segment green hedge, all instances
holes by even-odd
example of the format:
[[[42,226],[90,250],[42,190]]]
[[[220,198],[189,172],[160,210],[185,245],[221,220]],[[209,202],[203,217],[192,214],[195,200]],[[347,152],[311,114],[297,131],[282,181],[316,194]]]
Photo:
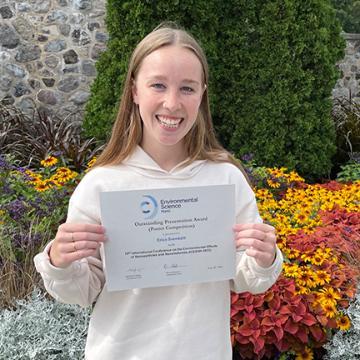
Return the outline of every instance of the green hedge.
[[[337,17],[341,23],[342,27],[345,32],[352,33],[360,33],[360,0],[331,0],[332,3],[336,10]]]
[[[276,0],[265,2],[258,0],[228,1],[206,0],[128,1],[108,0],[107,5],[107,26],[110,37],[107,50],[97,63],[98,75],[92,87],[92,94],[86,109],[84,124],[87,134],[104,140],[108,137],[115,116],[129,57],[137,42],[162,21],[169,20],[176,22],[195,35],[202,45],[207,55],[210,67],[210,89],[213,118],[220,139],[224,146],[239,156],[251,153],[259,165],[272,166],[287,166],[308,177],[318,177],[327,174],[331,167],[331,157],[335,150],[335,130],[330,116],[331,106],[330,95],[339,74],[335,66],[336,61],[342,58],[345,43],[340,34],[340,27],[330,1],[322,0],[305,1],[285,0]]]

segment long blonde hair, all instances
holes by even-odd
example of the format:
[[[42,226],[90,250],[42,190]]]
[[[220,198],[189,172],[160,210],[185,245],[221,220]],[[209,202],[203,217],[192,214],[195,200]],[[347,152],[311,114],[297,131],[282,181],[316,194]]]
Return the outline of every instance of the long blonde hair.
[[[117,117],[112,130],[111,138],[94,165],[99,166],[119,164],[129,156],[141,142],[142,138],[142,121],[139,112],[138,105],[133,102],[132,89],[133,81],[136,77],[144,58],[154,51],[165,46],[175,45],[183,47],[192,51],[197,57],[202,65],[203,73],[203,86],[208,84],[208,65],[204,52],[198,43],[190,34],[183,30],[166,24],[159,26],[146,36],[136,47],[130,59],[127,76],[125,82]],[[208,87],[206,86],[202,98],[197,118],[192,128],[187,134],[184,139],[185,148],[187,152],[188,159],[184,165],[188,164],[195,160],[209,160],[217,162],[229,162],[241,168],[240,163],[228,152],[222,147],[216,138],[212,121],[210,110],[208,92]]]

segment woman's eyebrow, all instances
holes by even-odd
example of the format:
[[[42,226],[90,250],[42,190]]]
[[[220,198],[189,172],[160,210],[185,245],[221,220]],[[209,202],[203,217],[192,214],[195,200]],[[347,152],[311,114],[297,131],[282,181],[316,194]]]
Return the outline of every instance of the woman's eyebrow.
[[[168,80],[167,77],[160,75],[153,75],[146,78],[147,81],[153,80],[157,80],[164,81]],[[186,78],[181,80],[182,83],[201,84],[198,81],[191,79],[188,79]]]

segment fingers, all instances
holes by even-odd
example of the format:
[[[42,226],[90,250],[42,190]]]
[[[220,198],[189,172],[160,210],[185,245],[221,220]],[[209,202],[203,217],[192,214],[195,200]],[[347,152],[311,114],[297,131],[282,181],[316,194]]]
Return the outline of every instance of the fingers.
[[[74,232],[88,232],[93,233],[104,234],[105,230],[104,226],[96,224],[92,224],[74,223],[65,223],[59,226],[59,231],[67,232],[69,233]]]
[[[59,267],[68,267],[74,260],[79,260],[85,257],[92,256],[96,254],[101,244],[106,240],[105,229],[103,226],[95,224],[71,224],[67,223],[59,226],[58,231],[51,247],[50,252],[50,260],[53,265]]]
[[[237,249],[245,249],[248,256],[254,257],[258,264],[263,267],[268,267],[273,263],[276,252],[276,240],[275,229],[273,226],[266,224],[236,224],[233,228],[235,235],[235,241]]]
[[[249,248],[245,251],[247,255],[253,257],[260,266],[264,268],[271,266],[274,261],[276,253],[274,249],[270,252],[259,251],[253,248]]]

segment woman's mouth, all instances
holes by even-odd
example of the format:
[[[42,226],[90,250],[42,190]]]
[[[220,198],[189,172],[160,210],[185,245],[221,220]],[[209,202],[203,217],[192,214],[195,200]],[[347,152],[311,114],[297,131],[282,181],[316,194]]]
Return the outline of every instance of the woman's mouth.
[[[172,117],[161,115],[155,115],[156,118],[162,127],[170,129],[174,129],[178,128],[183,119],[184,118],[178,117]]]

